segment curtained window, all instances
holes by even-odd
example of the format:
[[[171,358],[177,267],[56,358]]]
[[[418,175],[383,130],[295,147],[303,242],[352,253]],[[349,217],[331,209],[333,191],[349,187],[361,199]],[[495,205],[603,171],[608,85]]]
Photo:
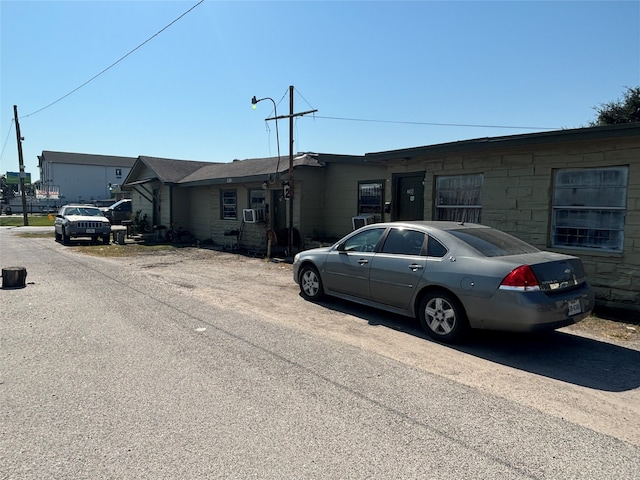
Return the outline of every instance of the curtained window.
[[[472,223],[481,223],[482,204],[481,203],[481,194],[483,183],[483,174],[474,174],[472,175],[438,176],[436,180],[436,205],[435,220],[450,221]]]

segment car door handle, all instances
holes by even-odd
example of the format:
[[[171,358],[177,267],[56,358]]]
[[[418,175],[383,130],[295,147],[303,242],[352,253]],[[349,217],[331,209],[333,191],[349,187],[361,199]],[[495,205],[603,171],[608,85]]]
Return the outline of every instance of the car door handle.
[[[415,272],[415,271],[423,269],[424,267],[423,265],[417,264],[414,263],[414,264],[409,265],[409,269],[410,269]]]
[[[369,263],[368,259],[362,258],[358,260],[358,262],[361,266],[362,265]]]

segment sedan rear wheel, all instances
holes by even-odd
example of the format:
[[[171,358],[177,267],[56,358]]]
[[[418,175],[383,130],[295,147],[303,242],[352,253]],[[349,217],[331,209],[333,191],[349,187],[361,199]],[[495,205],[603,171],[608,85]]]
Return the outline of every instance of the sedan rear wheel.
[[[318,301],[323,297],[324,293],[321,279],[319,274],[315,267],[308,265],[302,268],[300,275],[300,287],[302,296],[307,300],[312,301]]]
[[[469,329],[466,315],[463,308],[458,300],[452,295],[446,292],[430,292],[424,296],[421,302],[419,315],[421,324],[423,328],[429,336],[436,340],[449,343],[456,342],[462,339]]]

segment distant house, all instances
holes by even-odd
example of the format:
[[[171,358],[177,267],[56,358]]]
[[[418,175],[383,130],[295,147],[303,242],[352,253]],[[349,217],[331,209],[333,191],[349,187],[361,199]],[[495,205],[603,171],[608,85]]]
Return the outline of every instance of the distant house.
[[[292,218],[294,237],[293,248],[297,250],[331,239],[336,239],[352,229],[352,218],[360,213],[369,213],[381,220],[384,196],[382,179],[386,171],[384,167],[368,161],[362,156],[319,154],[301,154],[294,159],[291,179],[288,157],[238,160],[227,163],[193,162],[145,157],[140,156],[125,183],[125,188],[131,190],[134,208],[157,224],[184,228],[201,240],[223,245],[236,241],[245,248],[265,253],[269,238],[273,247],[282,249],[289,246],[289,224]],[[293,217],[289,216],[293,206]]]
[[[130,192],[134,212],[139,211],[141,215],[146,215],[150,224],[168,226],[173,223],[180,223],[187,228],[191,209],[193,208],[188,190],[178,189],[179,181],[199,169],[211,164],[210,162],[168,159],[144,156],[138,156],[129,174],[123,183],[123,187]]]
[[[577,255],[583,259],[592,285],[596,290],[598,302],[603,305],[640,311],[640,122],[617,125],[478,139],[368,154],[364,157],[387,166],[385,181],[390,187],[386,191],[390,220],[414,219],[447,220],[484,223],[510,233],[540,248]]]
[[[127,157],[48,151],[43,151],[39,157],[38,155],[42,196],[51,193],[59,205],[72,202],[89,203],[117,196],[120,192],[120,187],[129,173],[136,160],[134,157]]]

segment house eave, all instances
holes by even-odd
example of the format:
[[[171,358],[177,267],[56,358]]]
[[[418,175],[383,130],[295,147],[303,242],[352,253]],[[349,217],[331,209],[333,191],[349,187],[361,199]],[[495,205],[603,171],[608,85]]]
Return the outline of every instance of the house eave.
[[[529,134],[497,137],[488,137],[410,148],[368,153],[364,156],[372,160],[384,161],[402,158],[407,159],[425,156],[463,153],[471,151],[485,151],[502,148],[508,148],[549,144],[564,142],[578,142],[622,138],[640,135],[640,122],[621,124],[598,127],[588,127],[576,129],[559,130]]]

